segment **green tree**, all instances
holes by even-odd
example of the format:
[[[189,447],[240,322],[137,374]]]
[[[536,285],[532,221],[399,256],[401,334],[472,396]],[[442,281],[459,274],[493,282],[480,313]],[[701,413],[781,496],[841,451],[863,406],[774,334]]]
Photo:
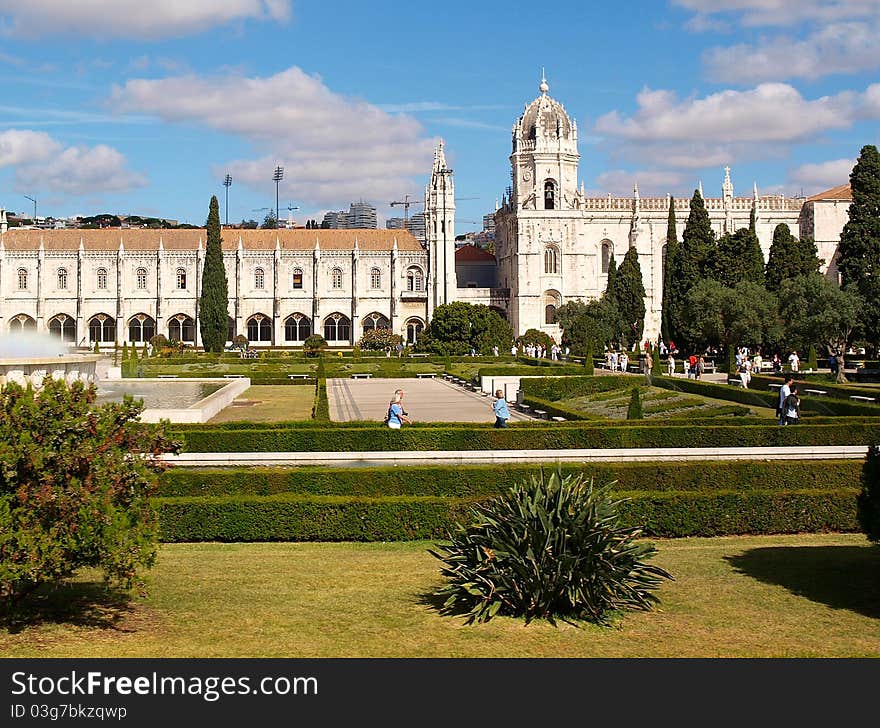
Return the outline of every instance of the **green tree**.
[[[867,535],[869,541],[880,544],[880,447],[871,444],[868,449],[866,460],[863,466],[861,481],[862,488],[857,500],[857,510],[858,520],[863,532]]]
[[[862,323],[864,336],[875,349],[880,341],[880,153],[875,145],[865,145],[850,176],[852,199],[848,212],[849,218],[840,236],[838,267],[841,274],[843,285],[854,285],[862,296],[864,305]]]
[[[715,264],[715,280],[728,287],[734,287],[738,282],[749,281],[763,285],[765,280],[764,261],[763,256],[757,236],[746,228],[742,228],[732,233],[728,233],[722,236],[718,243]]]
[[[700,349],[706,346],[715,346],[728,349],[734,346],[748,346],[753,348],[765,343],[777,341],[781,334],[776,298],[761,285],[751,282],[743,282],[732,288],[726,287],[714,280],[703,280],[698,283],[688,295],[686,301],[690,315],[684,330],[687,339]]]
[[[617,274],[617,266],[613,250],[612,248],[609,255],[609,262],[606,283],[605,295],[607,295],[609,291],[613,290]]]
[[[643,419],[643,411],[639,387],[633,387],[631,393],[630,401],[628,407],[626,419],[629,420]]]
[[[10,383],[0,390],[0,605],[8,610],[40,585],[62,581],[83,567],[101,568],[107,578],[128,589],[134,584],[141,569],[150,567],[155,559],[157,538],[156,520],[149,498],[155,491],[156,474],[164,468],[157,456],[180,448],[168,439],[161,427],[138,422],[143,403],[127,398],[121,403],[96,404],[96,389],[77,382],[68,387],[63,381],[47,378],[39,390]]]
[[[262,229],[278,229],[278,221],[275,216],[274,212],[271,211],[266,214],[262,225]]]
[[[604,296],[603,298],[585,303],[581,301],[569,301],[557,309],[557,321],[563,331],[562,343],[570,347],[575,355],[585,355],[589,352],[601,352],[614,339],[618,328],[618,313],[615,305]]]
[[[748,230],[757,240],[757,229],[756,210],[754,203],[750,212],[750,218]]]
[[[765,285],[771,292],[778,292],[782,281],[817,272],[821,266],[821,262],[818,258],[815,242],[809,238],[800,240],[792,234],[787,224],[782,223],[775,228],[773,238],[765,271]]]
[[[531,344],[534,345],[542,345],[549,349],[554,342],[548,333],[533,328],[528,330],[517,339],[518,345],[523,346]]]
[[[668,319],[672,335],[679,345],[683,344],[688,347],[693,347],[696,342],[688,339],[688,332],[694,329],[688,325],[690,317],[687,301],[688,294],[700,280],[712,277],[714,270],[715,238],[702,196],[696,189],[690,203],[690,209],[681,244],[677,248],[672,265],[667,262],[669,287],[669,315]]]
[[[634,349],[638,349],[644,327],[645,307],[645,291],[636,248],[631,247],[627,252],[620,267],[617,271],[613,284],[609,289],[607,295],[609,299],[616,307],[619,317],[619,325],[617,333],[617,338],[632,345]]]
[[[471,349],[479,353],[487,353],[496,345],[501,351],[509,350],[513,340],[513,332],[509,324],[495,311],[484,305],[476,305],[463,302],[455,302],[448,304],[443,304],[437,307],[429,324],[418,341],[417,348],[441,355],[461,355],[470,353]]]
[[[204,265],[202,277],[202,288],[199,306],[199,323],[204,351],[219,353],[223,351],[228,329],[228,286],[221,245],[221,233],[218,202],[216,196],[212,196],[209,207],[206,235],[207,239]]]
[[[328,344],[324,337],[319,334],[312,334],[303,341],[303,350],[308,357],[316,357],[322,351],[327,348]],[[318,366],[323,366],[323,360],[320,361]]]
[[[364,335],[358,343],[359,349],[370,351],[380,351],[384,350],[388,347],[395,348],[401,341],[401,335],[393,333],[390,329],[371,329],[364,332]]]
[[[830,354],[834,355],[839,363],[837,382],[844,382],[845,354],[860,324],[860,318],[864,310],[864,303],[853,285],[840,288],[819,273],[783,281],[779,293],[779,312],[785,327],[785,340],[789,347],[804,351],[813,343],[818,343]]]
[[[666,244],[663,271],[662,317],[661,324],[661,336],[664,341],[668,341],[674,336],[670,319],[670,309],[673,305],[670,297],[674,290],[670,282],[670,272],[675,270],[676,265],[675,261],[678,251],[677,227],[674,198],[670,196],[667,225]]]

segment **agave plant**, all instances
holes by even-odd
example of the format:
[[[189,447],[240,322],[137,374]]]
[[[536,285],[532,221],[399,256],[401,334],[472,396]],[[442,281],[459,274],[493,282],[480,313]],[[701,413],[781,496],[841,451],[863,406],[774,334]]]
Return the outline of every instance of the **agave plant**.
[[[606,624],[612,613],[624,609],[650,610],[660,600],[650,592],[672,576],[662,568],[643,563],[657,552],[651,544],[637,541],[642,529],[621,525],[618,513],[619,503],[610,497],[611,483],[597,487],[582,475],[563,476],[558,469],[545,479],[543,471],[497,497],[472,509],[470,525],[457,524],[449,536],[451,542],[428,552],[443,562],[441,572],[448,582],[434,594],[445,598],[441,614],[467,614],[467,623],[484,622],[499,614],[533,619],[542,618],[554,623],[557,618]]]

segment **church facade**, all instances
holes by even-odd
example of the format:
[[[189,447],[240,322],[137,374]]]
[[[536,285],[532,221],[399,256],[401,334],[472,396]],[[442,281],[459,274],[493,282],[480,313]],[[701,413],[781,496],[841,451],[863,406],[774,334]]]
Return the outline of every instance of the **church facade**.
[[[578,125],[549,93],[548,84],[542,78],[538,97],[526,106],[512,128],[511,183],[495,216],[496,265],[482,256],[457,254],[455,243],[455,184],[442,141],[436,149],[424,199],[425,246],[404,230],[223,230],[223,253],[229,287],[229,339],[243,333],[254,346],[299,346],[310,333],[322,334],[333,347],[353,346],[370,328],[387,328],[414,343],[440,304],[462,301],[490,306],[506,317],[518,336],[533,327],[561,340],[555,311],[567,301],[594,299],[604,293],[611,256],[620,262],[630,248],[637,249],[646,293],[645,339],[659,337],[669,197],[641,197],[636,186],[631,197],[588,196],[579,183]],[[7,229],[5,213],[0,210],[0,335],[25,331],[48,332],[79,346],[144,343],[156,333],[200,347],[198,309],[206,230],[55,230]],[[775,227],[781,223],[816,241],[828,275],[836,278],[836,250],[852,196],[846,185],[806,200],[759,194],[756,184],[749,196],[737,197],[727,168],[719,196],[704,199],[716,235],[746,227],[754,210],[759,241],[766,261]],[[689,199],[674,200],[680,240],[689,212]]]
[[[567,301],[592,299],[601,296],[607,285],[608,268],[612,253],[618,264],[631,247],[637,250],[646,293],[645,339],[656,340],[660,333],[662,294],[669,197],[642,198],[636,185],[632,197],[589,197],[579,182],[578,126],[559,102],[549,96],[547,82],[542,79],[539,96],[528,105],[512,128],[511,184],[495,217],[495,228],[498,287],[491,289],[457,288],[459,299],[491,305],[504,313],[518,335],[533,327],[559,339],[561,332],[556,322],[556,309]],[[766,262],[775,227],[783,222],[797,235],[815,237],[827,271],[833,273],[837,245],[849,202],[820,196],[806,200],[759,194],[756,184],[749,197],[737,197],[727,167],[719,197],[703,198],[716,236],[748,226],[753,209],[756,216],[756,230]],[[674,199],[679,241],[689,213],[690,199]]]

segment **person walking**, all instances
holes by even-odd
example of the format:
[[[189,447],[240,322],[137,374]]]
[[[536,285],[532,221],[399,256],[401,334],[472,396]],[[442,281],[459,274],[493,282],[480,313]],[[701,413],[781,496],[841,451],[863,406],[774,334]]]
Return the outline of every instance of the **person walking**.
[[[790,366],[791,371],[795,373],[799,372],[799,357],[796,350],[789,355],[788,359]]]
[[[619,361],[620,363],[620,371],[626,374],[628,367],[628,362],[629,364],[628,356],[626,352],[621,352]]]
[[[785,425],[799,424],[800,410],[800,400],[798,394],[798,390],[797,386],[793,386],[789,395],[787,396],[783,406],[784,412]]]
[[[705,361],[702,355],[698,359],[696,365],[696,371],[695,380],[701,380],[703,374],[705,369]]]
[[[411,420],[407,417],[408,413],[403,408],[403,390],[396,390],[390,404],[386,419],[387,426],[392,429],[400,429],[403,423],[411,424]]]
[[[668,358],[667,357],[668,376],[673,377],[675,370],[675,360],[671,351],[669,351]]]
[[[505,428],[510,417],[508,405],[504,396],[503,390],[499,389],[495,391],[495,399],[493,403],[493,410],[496,419],[494,426],[496,428]]]
[[[785,377],[784,382],[779,392],[779,398],[777,408],[777,415],[779,419],[779,425],[781,426],[785,424],[785,416],[784,407],[786,399],[790,395],[793,382],[793,378],[790,375]]]

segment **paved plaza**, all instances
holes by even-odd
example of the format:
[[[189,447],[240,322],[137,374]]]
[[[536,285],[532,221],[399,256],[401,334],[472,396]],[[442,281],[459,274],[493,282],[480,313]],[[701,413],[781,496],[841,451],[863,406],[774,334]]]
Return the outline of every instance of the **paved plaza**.
[[[383,421],[386,415],[391,397],[397,388],[405,391],[403,402],[404,408],[413,422],[474,422],[493,423],[495,418],[492,409],[493,398],[465,390],[458,386],[440,379],[389,378],[373,380],[336,378],[327,380],[327,392],[331,420],[340,422],[360,420]],[[532,419],[511,409],[511,422],[526,421]]]

